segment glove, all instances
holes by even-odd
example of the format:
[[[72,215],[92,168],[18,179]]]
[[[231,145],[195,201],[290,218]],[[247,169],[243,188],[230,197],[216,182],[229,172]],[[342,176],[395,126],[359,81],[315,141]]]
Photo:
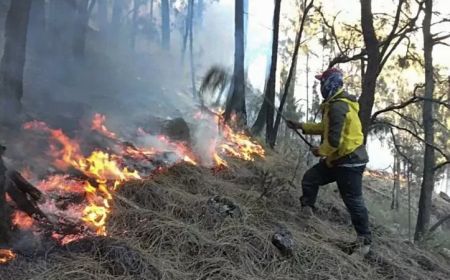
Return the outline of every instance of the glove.
[[[319,147],[312,147],[310,150],[313,155],[317,157],[321,157],[320,153],[319,152]]]

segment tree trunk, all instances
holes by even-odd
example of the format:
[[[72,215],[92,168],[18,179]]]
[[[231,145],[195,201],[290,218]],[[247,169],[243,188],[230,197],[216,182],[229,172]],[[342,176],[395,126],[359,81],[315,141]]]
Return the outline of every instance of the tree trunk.
[[[275,104],[275,97],[276,75],[277,70],[279,30],[280,15],[281,5],[281,0],[275,0],[274,12],[273,17],[273,26],[272,49],[271,63],[270,70],[268,80],[266,86],[264,95],[265,97],[258,116],[256,121],[252,129],[254,131],[262,131],[265,123],[266,129],[266,142],[269,143],[270,139],[269,137],[272,133],[273,129],[274,115],[274,109],[269,103]]]
[[[300,26],[300,28],[297,34],[294,49],[294,51],[286,83],[284,86],[284,92],[281,99],[273,129],[269,137],[270,141],[268,142],[270,147],[274,148],[276,141],[277,136],[282,114],[287,97],[290,90],[294,90],[293,88],[291,89],[291,83],[294,78],[295,81],[297,59],[304,27],[309,10],[313,7],[314,0],[310,0],[312,1],[304,8]]]
[[[261,108],[258,113],[257,117],[251,129],[251,131],[253,135],[260,135],[264,127],[266,120],[266,111],[267,105],[265,100],[263,100],[261,107]],[[267,55],[267,59],[265,77],[265,82],[264,89],[263,93],[265,94],[267,90],[268,82],[268,78],[270,74],[271,68],[271,56]]]
[[[150,3],[150,20],[153,21],[154,13],[154,0],[151,0]]]
[[[161,8],[162,28],[162,48],[166,50],[170,50],[170,38],[171,34],[170,27],[170,11],[169,0],[162,0],[161,3]]]
[[[10,226],[9,225],[9,219],[6,206],[5,193],[5,173],[6,169],[3,163],[3,160],[0,154],[0,245],[8,242],[10,237],[9,230]],[[3,147],[0,147],[1,148],[3,149]],[[1,150],[0,153],[2,152]]]
[[[135,49],[136,42],[137,28],[137,19],[139,11],[139,8],[141,4],[141,0],[134,0],[133,3],[133,11],[132,22],[131,39],[130,44],[131,42],[131,48],[133,52]]]
[[[114,0],[113,7],[111,23],[111,27],[109,32],[109,36],[117,36],[120,32],[121,22],[123,14],[124,5],[124,1],[122,0]]]
[[[28,46],[34,49],[38,54],[42,54],[46,50],[47,46],[46,17],[45,4],[45,0],[34,0],[32,3],[29,17],[28,34]]]
[[[399,199],[400,179],[400,163],[401,163],[398,155],[394,155],[394,169],[393,167],[394,182],[392,192],[391,210],[399,210]]]
[[[182,54],[181,59],[182,65],[184,64],[185,52],[186,52],[188,37],[190,38],[190,33],[193,20],[193,9],[194,1],[192,0],[188,0],[188,11],[185,22],[185,31],[183,35],[182,48]]]
[[[31,0],[22,0],[20,1],[11,1],[10,7],[7,16],[5,26],[5,37],[4,51],[0,66],[0,100],[1,120],[9,123],[15,121],[22,108],[21,100],[23,95],[23,79],[26,57],[27,34],[30,10],[31,6]]]
[[[309,51],[306,56],[306,122],[310,122],[310,109],[311,111],[310,104],[310,99],[309,80],[310,67],[309,56]],[[312,154],[308,152],[306,156],[306,165],[308,168],[311,164],[312,158]],[[311,144],[313,136],[311,135],[306,135],[307,139]]]
[[[367,53],[367,65],[364,76],[362,78],[362,93],[359,99],[360,109],[359,115],[361,119],[364,134],[366,139],[370,126],[371,120],[371,114],[374,102],[376,85],[380,64],[379,42],[376,36],[373,21],[372,5],[372,0],[360,0],[361,4],[361,23],[365,45]]]
[[[432,103],[434,88],[432,50],[433,52],[433,40],[431,32],[432,6],[432,0],[425,0],[425,14],[423,22],[424,53],[425,73],[425,91],[423,105],[423,124],[426,144],[425,148],[424,161],[423,177],[419,202],[419,210],[417,220],[415,236],[415,241],[420,241],[427,231],[429,226],[430,220],[432,201],[432,196],[434,187],[435,163],[435,156],[433,147],[434,141],[433,114],[433,101]]]
[[[240,125],[245,126],[247,121],[245,102],[245,76],[244,63],[245,59],[244,42],[244,5],[243,0],[235,0],[235,54],[234,63],[233,86],[232,96],[227,104],[224,116],[226,121],[229,121],[232,113],[236,113]]]
[[[201,27],[203,23],[203,19],[204,5],[204,0],[198,0],[197,7],[196,12],[197,10],[197,14],[196,17],[198,26]]]
[[[407,176],[408,200],[408,240],[411,241],[411,226],[412,222],[411,215],[411,165],[409,164],[405,165],[407,170],[406,171]]]
[[[197,94],[195,80],[195,67],[194,63],[193,36],[193,31],[194,11],[194,0],[190,0],[191,3],[190,8],[190,13],[189,34],[189,39],[190,47],[189,45],[190,53],[190,62],[191,78],[192,88],[193,98],[196,98]]]
[[[76,9],[75,22],[74,29],[75,27],[73,46],[73,54],[75,58],[82,58],[85,56],[85,52],[86,38],[88,28],[89,14],[88,6],[89,2],[88,0],[82,0],[78,1]]]
[[[446,168],[446,194],[450,195],[450,166],[449,164]]]
[[[98,10],[98,19],[99,27],[101,32],[105,32],[107,30],[108,24],[108,1],[106,0],[97,0],[98,2],[98,6],[97,4]]]

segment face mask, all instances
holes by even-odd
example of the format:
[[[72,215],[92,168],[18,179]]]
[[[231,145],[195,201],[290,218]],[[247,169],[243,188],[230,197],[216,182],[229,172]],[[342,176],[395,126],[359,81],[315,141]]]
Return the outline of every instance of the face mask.
[[[320,85],[322,86],[320,88],[321,94],[323,98],[323,99],[327,99],[329,95],[329,93],[325,88],[325,83],[323,82],[322,81]]]

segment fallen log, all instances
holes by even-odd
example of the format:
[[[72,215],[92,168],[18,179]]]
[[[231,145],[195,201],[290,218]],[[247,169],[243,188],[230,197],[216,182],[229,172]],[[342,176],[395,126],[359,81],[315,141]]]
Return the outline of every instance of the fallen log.
[[[18,209],[24,212],[30,216],[38,220],[47,218],[45,214],[41,211],[37,205],[36,201],[31,196],[27,196],[27,193],[23,192],[21,188],[12,180],[8,177],[5,177],[5,191],[11,198],[15,203]]]
[[[34,201],[41,202],[44,198],[44,197],[41,191],[35,187],[24,178],[20,173],[15,170],[9,170],[7,171],[6,172],[6,177],[10,179],[16,185],[19,190],[26,194],[30,195]]]
[[[0,241],[4,241],[8,240],[10,219],[5,207],[6,204],[5,199],[5,194],[6,192],[15,203],[18,209],[29,215],[29,216],[39,220],[47,220],[46,215],[41,211],[37,205],[37,202],[43,200],[43,194],[35,187],[31,184],[18,172],[14,170],[8,170],[4,164],[2,155],[6,149],[5,147],[0,145]]]

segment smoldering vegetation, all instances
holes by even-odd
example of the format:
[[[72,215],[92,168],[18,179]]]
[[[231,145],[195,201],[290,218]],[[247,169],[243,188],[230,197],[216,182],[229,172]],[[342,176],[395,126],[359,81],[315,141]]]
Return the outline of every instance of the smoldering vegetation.
[[[178,165],[148,181],[131,182],[121,187],[114,199],[113,211],[108,221],[108,230],[110,237],[99,237],[77,241],[63,247],[55,247],[42,254],[34,256],[22,256],[0,268],[3,277],[18,279],[245,279],[447,279],[450,268],[445,260],[398,239],[385,227],[375,224],[375,252],[364,260],[350,257],[352,230],[344,206],[337,198],[320,201],[318,217],[308,223],[300,219],[296,198],[300,194],[282,179],[293,172],[292,165],[272,154],[269,158],[272,165],[261,163],[254,164],[231,161],[229,169],[214,172],[209,169],[182,164]],[[292,252],[286,256],[272,242],[272,237],[281,226],[290,232],[294,242]],[[272,179],[261,182],[262,175],[267,170],[271,170],[270,175]],[[272,191],[261,195],[268,186]]]

